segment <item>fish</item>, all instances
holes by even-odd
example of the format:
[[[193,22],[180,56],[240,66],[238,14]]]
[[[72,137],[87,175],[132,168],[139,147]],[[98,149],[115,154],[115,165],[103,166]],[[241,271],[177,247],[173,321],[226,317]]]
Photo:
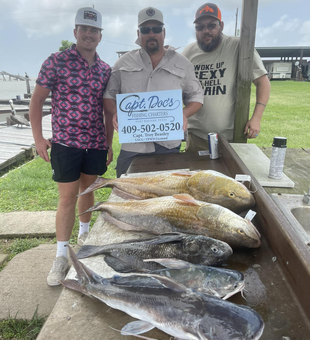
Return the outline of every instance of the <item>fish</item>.
[[[255,205],[255,200],[253,195],[245,185],[228,176],[216,171],[211,170],[179,172],[140,177],[130,177],[110,179],[102,177],[98,177],[95,182],[79,195],[84,195],[97,189],[106,187],[113,188],[113,192],[117,195],[125,199],[145,199],[166,196],[172,196],[176,194],[186,193],[198,200],[223,206],[237,213],[244,211],[251,208]]]
[[[143,200],[131,200],[119,202],[99,202],[84,213],[95,211],[103,211],[102,215],[105,220],[124,230],[146,231],[155,234],[160,234],[170,232],[176,232],[200,234],[226,242],[233,248],[243,247],[250,248],[258,248],[260,245],[260,234],[253,224],[230,210],[219,205],[196,200],[191,196],[187,194],[177,194],[179,195],[167,196]]]
[[[77,274],[75,279],[67,279],[60,282],[68,288],[97,299],[114,309],[121,310],[137,320],[129,323],[122,328],[121,335],[139,335],[156,328],[175,338],[185,340],[246,340],[250,339],[257,340],[261,337],[264,329],[264,323],[260,315],[254,310],[246,306],[239,305],[208,295],[204,295],[181,284],[167,277],[151,274],[143,274],[120,277],[103,278],[78,260],[72,248],[68,246],[72,262]]]
[[[175,258],[196,264],[209,265],[219,265],[225,262],[231,256],[233,252],[231,248],[227,243],[201,235],[190,235],[179,233],[169,233],[146,239],[132,240],[100,246],[84,245],[78,250],[77,257],[80,259],[92,256],[101,255],[105,255],[104,261],[116,271],[121,272],[144,271],[154,270],[164,268],[163,266],[155,262],[144,262],[143,259],[158,258]]]
[[[194,264],[184,261],[176,259],[145,259],[144,262],[149,262],[154,261],[164,266],[166,268],[148,272],[151,274],[156,274],[166,276],[178,282],[189,288],[193,289],[203,294],[207,294],[216,296],[225,300],[243,290],[245,286],[244,275],[240,272],[236,270]]]

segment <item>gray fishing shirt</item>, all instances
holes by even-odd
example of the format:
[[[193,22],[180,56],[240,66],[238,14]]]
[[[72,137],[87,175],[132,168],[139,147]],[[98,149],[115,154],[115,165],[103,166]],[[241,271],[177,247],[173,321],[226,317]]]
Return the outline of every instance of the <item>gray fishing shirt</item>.
[[[182,89],[183,104],[186,105],[191,102],[196,102],[203,103],[203,92],[200,84],[195,75],[194,67],[188,59],[176,52],[174,47],[169,46],[164,46],[167,50],[165,54],[154,70],[151,60],[147,52],[143,49],[138,49],[128,52],[118,59],[112,69],[112,73],[105,92],[104,98],[116,100],[116,94],[146,92]],[[145,142],[141,143],[122,143],[122,150],[141,153],[150,153],[155,151],[155,147],[153,142]],[[172,141],[158,141],[156,143],[170,149],[180,146],[181,140],[174,140]]]

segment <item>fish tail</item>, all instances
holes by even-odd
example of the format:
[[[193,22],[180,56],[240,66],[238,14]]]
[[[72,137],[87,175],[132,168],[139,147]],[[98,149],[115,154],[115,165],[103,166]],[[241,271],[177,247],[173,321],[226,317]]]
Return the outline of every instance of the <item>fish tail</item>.
[[[88,188],[78,195],[79,196],[87,194],[96,190],[100,188],[108,186],[108,182],[111,180],[103,177],[98,177],[93,184],[91,184]]]
[[[85,292],[82,288],[79,282],[80,281],[70,279],[66,279],[68,280],[60,281],[60,282],[62,285],[68,288],[79,292],[84,294]]]
[[[87,245],[83,245],[79,250],[76,255],[78,259],[81,259],[97,255],[105,253],[103,252],[105,247],[99,246]]]
[[[64,286],[68,287],[81,292],[88,295],[87,290],[85,286],[86,284],[96,282],[93,278],[94,276],[98,277],[98,275],[90,269],[87,267],[81,262],[78,259],[72,248],[68,245],[67,245],[72,263],[77,274],[78,281],[74,280],[65,280],[61,282]]]
[[[79,216],[80,216],[87,213],[94,211],[96,211],[101,210],[97,208],[104,202],[99,202],[95,204],[95,205],[84,212],[78,215]]]

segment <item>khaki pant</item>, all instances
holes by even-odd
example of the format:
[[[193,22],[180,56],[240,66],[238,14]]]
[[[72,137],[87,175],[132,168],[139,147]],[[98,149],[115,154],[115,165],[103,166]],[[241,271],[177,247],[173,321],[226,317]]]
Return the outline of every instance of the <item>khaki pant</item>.
[[[191,152],[195,152],[205,150],[209,150],[209,147],[208,140],[203,139],[189,132],[187,137],[186,146],[186,151]]]

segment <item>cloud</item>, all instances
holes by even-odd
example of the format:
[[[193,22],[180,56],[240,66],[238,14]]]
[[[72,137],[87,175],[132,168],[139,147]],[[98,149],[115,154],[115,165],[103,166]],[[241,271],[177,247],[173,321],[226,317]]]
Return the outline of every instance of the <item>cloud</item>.
[[[76,6],[74,0],[55,0],[51,1],[45,0],[34,0],[30,1],[19,0],[11,2],[12,12],[12,17],[16,24],[26,31],[27,36],[31,38],[36,37],[48,36],[56,34],[70,27],[74,28],[73,24],[75,15],[75,10]]]
[[[306,21],[301,24],[299,32],[300,35],[300,39],[298,45],[301,46],[305,46],[310,44],[310,21]]]
[[[275,22],[271,26],[265,27],[258,27],[256,31],[256,45],[261,47],[266,46],[272,47],[273,46],[295,46],[304,44],[305,45],[309,45],[310,39],[310,20],[303,23],[300,22],[300,19],[296,18],[292,18],[286,14],[284,14]]]

